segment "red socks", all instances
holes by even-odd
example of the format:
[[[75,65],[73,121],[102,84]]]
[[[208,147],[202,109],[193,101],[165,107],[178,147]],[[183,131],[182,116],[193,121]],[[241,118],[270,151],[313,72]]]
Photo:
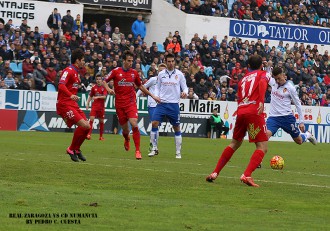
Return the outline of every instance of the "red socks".
[[[265,154],[263,151],[258,149],[257,151],[256,149],[250,159],[250,161],[244,173],[244,174],[246,177],[250,177],[252,173],[258,166],[262,161]]]
[[[71,150],[79,150],[86,137],[89,132],[89,129],[86,129],[82,127],[77,127],[74,133],[73,137],[72,142],[69,148]]]
[[[93,127],[93,121],[89,121],[90,127],[90,131],[89,129],[88,135],[91,135]]]
[[[104,123],[101,123],[100,121],[100,129],[99,127],[100,131],[99,130],[100,133],[100,137],[104,136],[103,135],[104,127]]]
[[[139,129],[138,127],[134,127],[133,129],[132,127],[133,134],[133,138],[136,149],[136,151],[140,151],[140,134]]]
[[[235,151],[229,146],[227,146],[224,150],[220,157],[216,166],[216,167],[213,172],[216,172],[218,174],[231,158]]]

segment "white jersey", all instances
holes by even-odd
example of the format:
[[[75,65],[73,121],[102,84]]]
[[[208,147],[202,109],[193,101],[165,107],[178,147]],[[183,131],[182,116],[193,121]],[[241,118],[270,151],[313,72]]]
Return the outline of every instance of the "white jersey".
[[[284,116],[292,114],[291,103],[292,100],[293,102],[296,107],[299,117],[299,123],[303,123],[304,119],[303,118],[301,103],[294,85],[287,81],[284,85],[280,86],[277,84],[274,78],[271,78],[268,84],[272,87],[270,107],[269,116],[277,117],[278,116]]]
[[[155,95],[159,97],[161,101],[161,103],[179,103],[181,94],[181,91],[187,94],[188,94],[188,88],[186,84],[186,80],[185,77],[182,72],[177,69],[175,69],[172,71],[165,69],[158,74],[158,80],[157,82]]]
[[[155,95],[155,93],[157,82],[157,75],[156,77],[152,77],[143,85],[147,88],[149,88],[149,92],[150,92]],[[155,107],[157,106],[157,102],[150,96],[148,96],[148,107]],[[142,92],[143,91],[139,90],[136,95],[138,98],[141,94]]]

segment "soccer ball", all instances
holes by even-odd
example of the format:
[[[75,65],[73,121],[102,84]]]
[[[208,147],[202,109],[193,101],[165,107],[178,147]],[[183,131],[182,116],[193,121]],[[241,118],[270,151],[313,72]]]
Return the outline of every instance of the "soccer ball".
[[[275,155],[277,156],[272,157],[270,161],[270,165],[272,169],[280,170],[283,169],[284,165],[284,160],[281,156]]]

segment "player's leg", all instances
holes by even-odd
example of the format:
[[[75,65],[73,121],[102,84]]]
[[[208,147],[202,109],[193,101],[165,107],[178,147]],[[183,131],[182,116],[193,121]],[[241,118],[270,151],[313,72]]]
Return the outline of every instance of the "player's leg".
[[[150,133],[150,139],[152,143],[153,147],[151,152],[147,155],[150,157],[151,157],[158,154],[158,146],[159,132],[158,130],[159,124],[162,120],[163,116],[164,116],[166,111],[165,104],[158,104],[155,109],[153,113],[152,129]]]
[[[266,122],[267,132],[266,130],[267,136],[269,138],[275,134],[281,126],[281,117],[268,117],[267,121]]]
[[[140,150],[140,132],[138,126],[138,114],[136,105],[135,105],[126,109],[126,116],[130,119],[128,119],[132,129],[133,135],[133,139],[135,146],[135,155],[136,159],[140,160],[142,158]]]
[[[268,141],[267,130],[265,122],[263,116],[247,116],[246,120],[248,124],[247,128],[249,136],[249,140],[250,142],[254,142],[256,146],[256,150],[254,152],[251,157],[248,165],[246,169],[240,178],[242,182],[248,185],[248,186],[259,187],[259,185],[255,184],[252,177],[251,176],[252,174],[255,170],[261,163],[268,149],[267,146]]]
[[[127,117],[124,109],[120,108],[116,108],[116,112],[118,120],[119,123],[122,129],[122,134],[124,138],[124,147],[126,151],[129,151],[130,147],[129,129],[128,121],[128,117]]]
[[[175,133],[175,139],[176,153],[176,157],[177,159],[181,159],[181,153],[182,141],[182,137],[180,127],[180,114],[179,105],[177,104],[172,104],[172,103],[167,105],[167,113],[166,115],[174,129]]]
[[[150,122],[154,121],[153,120],[153,114],[155,110],[156,107],[148,107],[148,111]],[[151,136],[150,134],[149,152],[151,152],[153,148],[153,146]],[[158,137],[159,135],[159,131],[156,132],[158,132],[157,135]]]
[[[81,119],[76,123],[77,127],[74,133],[74,137],[75,135],[78,137],[75,144],[76,144],[76,147],[74,149],[75,153],[81,161],[86,161],[86,159],[83,155],[81,151],[81,146],[85,140],[90,128],[89,122],[85,119]]]
[[[89,125],[90,125],[90,129],[88,134],[86,138],[88,140],[92,139],[91,138],[92,131],[93,127],[93,123],[94,123],[95,116],[90,116]]]
[[[104,118],[99,118],[99,122],[100,124],[99,129],[99,133],[100,135],[99,140],[104,140],[103,136],[104,130]]]
[[[219,159],[215,168],[212,173],[208,176],[206,178],[207,181],[212,182],[216,179],[220,172],[228,162],[231,158],[234,153],[241,145],[246,132],[246,126],[244,117],[241,116],[237,117],[237,118],[233,134],[233,138],[231,142],[223,151]]]

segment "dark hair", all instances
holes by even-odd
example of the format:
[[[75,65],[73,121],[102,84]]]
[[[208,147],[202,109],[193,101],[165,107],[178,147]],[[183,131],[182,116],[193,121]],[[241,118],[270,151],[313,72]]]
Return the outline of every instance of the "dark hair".
[[[71,64],[73,64],[77,61],[75,60],[80,60],[84,58],[84,52],[79,48],[75,48],[77,49],[73,50],[71,57]]]
[[[167,56],[166,54],[165,60],[167,61],[168,58],[175,58],[175,55],[173,54],[168,54]]]
[[[273,76],[276,76],[282,73],[283,72],[282,68],[275,66],[277,67],[274,67],[272,72]]]
[[[253,55],[249,57],[248,62],[249,66],[252,70],[256,70],[260,68],[262,64],[262,57],[259,55]]]
[[[131,52],[127,50],[125,51],[124,52],[122,56],[123,60],[126,60],[127,57],[134,57],[134,54]]]

